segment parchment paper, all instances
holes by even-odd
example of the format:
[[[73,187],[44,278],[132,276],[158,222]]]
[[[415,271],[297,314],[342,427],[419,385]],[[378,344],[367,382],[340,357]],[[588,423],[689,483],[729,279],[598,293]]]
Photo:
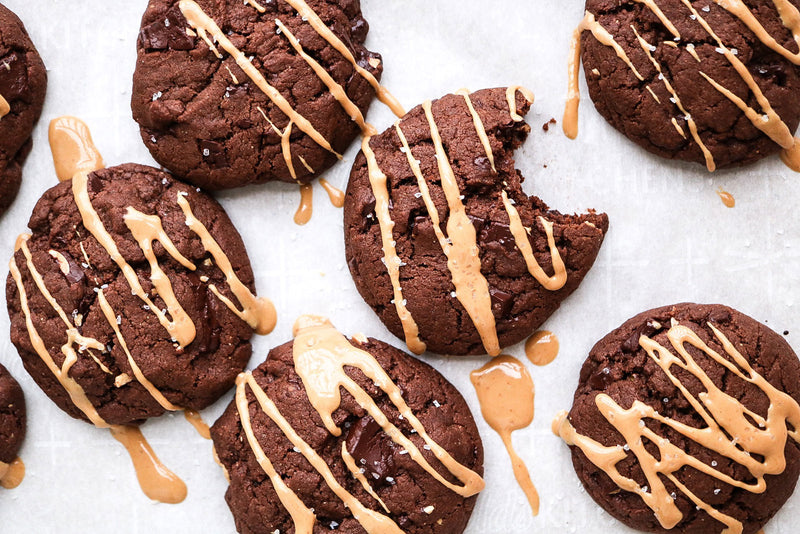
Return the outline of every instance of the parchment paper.
[[[603,534],[629,531],[603,512],[584,492],[572,469],[567,447],[549,431],[555,412],[569,408],[581,365],[593,343],[632,315],[652,307],[683,301],[727,303],[787,335],[788,341],[800,347],[800,274],[800,219],[796,214],[800,180],[775,157],[745,169],[708,174],[701,166],[669,163],[639,150],[606,124],[586,98],[581,108],[579,140],[569,142],[559,130],[565,96],[569,36],[583,14],[582,0],[361,0],[371,26],[368,47],[383,54],[386,69],[384,82],[407,108],[458,89],[523,84],[538,96],[529,118],[533,133],[517,155],[517,165],[527,177],[524,187],[564,213],[592,208],[609,213],[611,229],[595,266],[576,293],[544,325],[561,340],[561,354],[550,367],[530,368],[537,390],[534,425],[514,434],[514,441],[542,495],[541,515],[533,519],[498,436],[483,422],[468,375],[486,359],[424,357],[460,388],[476,415],[486,449],[486,490],[481,496],[467,532],[473,534],[582,532]],[[140,490],[126,452],[108,433],[69,418],[51,403],[28,376],[8,338],[9,321],[5,312],[0,313],[0,359],[23,384],[28,404],[29,433],[21,453],[28,473],[20,488],[0,492],[0,532],[49,534],[124,533],[231,533],[236,530],[224,500],[226,481],[211,456],[211,443],[201,438],[181,415],[168,415],[144,424],[143,431],[163,461],[186,481],[190,495],[181,505],[152,504]],[[49,119],[69,113],[87,121],[108,166],[126,162],[153,163],[140,138],[129,108],[136,36],[146,0],[4,0],[24,21],[49,69],[48,97],[18,199],[0,223],[0,257],[11,257],[15,236],[24,231],[33,204],[56,181],[46,136]],[[280,320],[272,335],[255,339],[251,368],[264,360],[268,349],[290,339],[293,320],[302,313],[328,314],[343,333],[363,332],[403,348],[402,342],[389,334],[356,292],[344,260],[341,211],[332,207],[320,186],[315,187],[315,216],[305,228],[291,222],[300,195],[295,186],[272,184],[218,195],[246,242],[260,293],[274,299]],[[800,495],[794,496],[766,529],[767,534],[796,533],[800,515]],[[342,162],[324,175],[331,183],[344,189],[357,146],[355,142]],[[367,117],[381,132],[394,120],[389,111],[376,103]],[[736,209],[725,208],[715,192],[721,186],[736,196]],[[202,414],[211,424],[230,400],[230,394]],[[540,127],[553,116],[560,122],[546,133]],[[505,351],[524,359],[522,345]]]

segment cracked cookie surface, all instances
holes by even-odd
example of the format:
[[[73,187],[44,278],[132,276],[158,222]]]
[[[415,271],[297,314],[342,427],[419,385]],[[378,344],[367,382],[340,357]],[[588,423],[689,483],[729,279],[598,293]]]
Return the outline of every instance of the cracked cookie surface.
[[[258,2],[198,0],[197,4],[244,57],[285,100],[287,104],[331,145],[327,150],[309,135],[310,129],[290,119],[219,42],[213,51],[187,20],[178,0],[150,0],[142,21],[132,99],[133,118],[140,124],[142,138],[155,159],[182,179],[207,189],[224,189],[276,180],[307,183],[332,166],[361,131],[309,62],[292,45],[289,34],[297,39],[305,54],[326,71],[333,81],[344,89],[347,98],[365,115],[375,93],[371,85],[335,47],[286,1]],[[369,27],[362,15],[359,0],[306,0],[308,6],[346,47],[358,65],[379,79],[383,67],[380,56],[363,47]]]
[[[87,191],[93,208],[151,301],[159,309],[168,307],[151,281],[151,266],[124,219],[131,208],[160,218],[163,229],[176,248],[196,269],[190,270],[167,251],[159,240],[152,241],[152,250],[178,301],[197,330],[192,342],[181,349],[147,303],[133,294],[130,283],[102,243],[87,229],[74,197],[72,181],[63,182],[47,191],[35,206],[29,224],[32,236],[25,242],[36,271],[49,292],[82,336],[99,341],[105,349],[87,349],[69,338],[64,322],[36,282],[23,250],[17,250],[13,259],[20,274],[27,310],[48,354],[60,368],[66,360],[63,346],[73,346],[79,356],[67,373],[81,387],[101,418],[108,424],[133,424],[164,413],[165,409],[135,376],[124,346],[112,327],[118,327],[130,355],[145,377],[170,402],[179,407],[196,410],[207,407],[229,389],[250,358],[252,329],[215,295],[212,286],[235,301],[223,271],[215,265],[200,238],[187,225],[187,216],[175,200],[183,197],[231,261],[232,268],[245,287],[254,292],[253,274],[242,239],[217,201],[151,167],[129,164],[93,172],[88,176]],[[87,419],[86,413],[80,410],[35,348],[16,281],[9,274],[6,293],[11,324],[11,337],[27,370],[47,395],[62,409],[75,418]],[[116,316],[113,325],[99,303],[100,290]]]
[[[17,456],[25,436],[26,430],[26,406],[23,392],[19,384],[4,366],[0,365],[0,461],[9,465]]]

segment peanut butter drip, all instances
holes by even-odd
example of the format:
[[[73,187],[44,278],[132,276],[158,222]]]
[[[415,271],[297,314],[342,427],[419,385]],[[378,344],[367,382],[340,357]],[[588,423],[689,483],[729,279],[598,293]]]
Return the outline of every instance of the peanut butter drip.
[[[155,501],[170,504],[176,504],[181,502],[186,498],[187,488],[184,482],[160,462],[138,427],[116,425],[111,427],[111,434],[118,441],[124,445],[129,454],[136,471],[139,483],[146,496]]]
[[[510,220],[510,230],[531,274],[546,290],[557,291],[566,285],[568,275],[565,264],[556,246],[553,229],[553,224],[540,216],[539,220],[546,233],[554,270],[554,276],[548,276],[535,258],[529,239],[530,229],[524,227],[518,212],[508,197],[507,193],[503,190],[502,195],[503,203]]]
[[[211,439],[210,430],[209,426],[203,421],[202,417],[198,412],[194,410],[186,409],[184,412],[185,419],[193,426],[200,436],[206,439]]]
[[[800,442],[800,406],[793,398],[774,387],[754,369],[723,333],[709,322],[708,326],[728,356],[721,355],[705,344],[696,332],[673,321],[667,335],[673,350],[668,349],[647,336],[640,336],[639,344],[666,375],[705,423],[706,427],[698,428],[661,415],[651,407],[637,400],[627,411],[606,394],[600,394],[594,399],[598,409],[606,419],[625,438],[626,446],[606,446],[577,432],[568,419],[566,411],[559,414],[553,424],[553,431],[570,445],[580,448],[589,460],[602,470],[623,490],[635,493],[651,508],[662,526],[667,529],[675,527],[684,518],[664,483],[664,478],[669,480],[699,508],[727,527],[725,532],[737,534],[742,532],[743,526],[739,521],[718,511],[681,483],[676,476],[685,467],[690,467],[724,483],[754,493],[763,493],[766,489],[766,476],[782,474],[786,466],[784,449],[789,438]],[[687,345],[701,351],[729,372],[759,388],[770,401],[766,419],[720,389],[689,353]],[[754,482],[744,482],[733,478],[696,458],[657,434],[645,424],[648,419],[666,426],[707,449],[732,460],[748,470]],[[642,488],[636,481],[620,474],[615,465],[627,458],[629,450],[634,454],[649,484]],[[673,371],[674,366],[691,375],[702,385],[703,393],[694,396]],[[650,454],[643,443],[645,439],[659,448],[656,457]]]
[[[395,224],[389,212],[389,196],[387,184],[387,178],[378,165],[375,154],[369,145],[370,137],[365,137],[362,141],[362,149],[368,164],[369,179],[375,200],[375,212],[381,231],[383,255],[383,262],[389,275],[393,288],[394,297],[393,302],[404,331],[405,340],[410,350],[416,354],[422,354],[426,349],[426,345],[420,340],[418,327],[407,307],[400,283],[400,269],[402,262],[397,254],[393,231]],[[434,224],[434,228],[438,228],[438,224]]]
[[[7,100],[0,94],[0,119],[1,119],[10,113],[10,106]]]
[[[525,342],[525,350],[527,358],[535,365],[540,366],[544,366],[553,362],[557,356],[559,351],[559,342],[557,336],[551,332],[542,330],[535,333]]]
[[[480,335],[486,351],[493,356],[499,354],[500,350],[487,279],[482,274],[476,231],[466,212],[458,184],[433,116],[431,102],[427,101],[422,105],[428,121],[435,150],[441,184],[448,203],[447,236],[441,227],[441,220],[419,162],[415,157],[399,122],[395,122],[395,131],[402,145],[401,150],[406,156],[432,223],[434,232],[446,257],[456,296],[467,311]],[[419,338],[418,328],[406,306],[400,285],[399,268],[403,264],[396,251],[392,231],[395,226],[388,209],[389,201],[387,179],[378,164],[367,138],[361,145],[367,160],[370,181],[376,201],[376,216],[380,225],[384,249],[383,261],[389,272],[394,291],[394,303],[403,326],[407,344],[412,351],[418,354],[424,352],[425,346]],[[524,228],[516,208],[503,190],[504,204],[510,220],[511,231],[531,273],[546,289],[557,290],[565,285],[567,277],[565,266],[555,245],[552,223],[540,218],[548,238],[555,273],[551,278],[544,272],[533,255],[529,240],[530,229]],[[472,118],[476,133],[495,172],[495,161],[490,141],[481,118],[465,88],[456,92],[463,97]],[[511,120],[523,120],[516,112],[516,96],[519,91],[529,102],[533,103],[533,94],[525,88],[514,86],[506,89]]]
[[[25,476],[25,466],[21,458],[18,457],[9,464],[0,461],[0,486],[6,489],[13,489],[19,486],[22,482]]]
[[[734,196],[730,193],[720,188],[717,192],[718,195],[726,207],[731,208],[735,207],[736,202]]]
[[[243,284],[236,274],[227,256],[202,222],[194,216],[188,201],[182,193],[177,196],[177,202],[186,216],[186,225],[200,238],[206,252],[210,253],[219,270],[223,273],[230,290],[242,306],[241,310],[227,297],[220,292],[214,284],[208,285],[212,292],[233,312],[241,319],[245,321],[258,335],[267,335],[274,329],[277,318],[273,303],[267,298],[257,297]]]
[[[64,116],[52,120],[49,127],[49,141],[57,177],[61,181],[67,181],[79,172],[91,172],[103,168],[104,164],[101,154],[93,142],[89,128],[84,122],[77,118],[69,116]]]
[[[300,203],[294,217],[295,224],[300,225],[306,225],[310,220],[313,213],[313,189],[311,184],[302,184],[300,187]]]
[[[65,360],[60,367],[56,364],[36,329],[28,302],[27,294],[16,259],[12,257],[9,266],[11,275],[15,282],[19,295],[21,309],[25,317],[28,334],[33,348],[65,390],[73,403],[97,427],[105,428],[109,426],[97,412],[81,386],[74,379],[69,376],[69,371],[78,359],[78,355],[74,349],[74,344],[79,343],[84,352],[90,349],[105,350],[105,346],[96,340],[82,337],[64,311],[47,288],[42,277],[34,265],[27,244],[30,235],[24,234],[19,237],[16,244],[16,250],[22,250],[26,260],[26,265],[38,289],[57,313],[66,326],[67,342],[60,348]]]
[[[321,185],[328,195],[330,201],[333,206],[337,208],[343,208],[345,200],[345,193],[331,184],[323,178],[319,180]]]
[[[690,13],[691,19],[697,21],[708,35],[716,42],[718,51],[724,55],[758,102],[761,112],[748,105],[746,101],[700,70],[700,75],[721,94],[737,106],[754,126],[783,148],[782,159],[793,170],[800,172],[800,156],[796,155],[800,150],[786,123],[778,116],[751,73],[733,50],[725,44],[706,19],[688,0],[681,0]],[[583,21],[574,32],[569,70],[569,92],[564,118],[564,133],[573,140],[577,134],[577,113],[579,98],[580,39],[583,31],[588,30],[604,45],[612,47],[640,81],[641,75],[609,32],[596,21],[594,15],[587,11]],[[796,65],[800,65],[800,53],[793,53],[772,37],[742,0],[713,0],[716,4],[742,21],[761,42]],[[636,29],[631,27],[646,55],[658,72],[673,102],[685,118],[691,134],[704,155],[708,170],[713,172],[716,168],[712,155],[700,138],[695,122],[682,104],[679,96],[651,52],[657,48],[640,36]],[[800,10],[788,0],[773,0],[783,25],[790,30],[795,41],[800,45]],[[680,41],[680,34],[674,25],[653,0],[633,0],[645,5],[662,23],[674,37],[676,41]],[[703,62],[690,42],[685,48],[698,62]],[[680,135],[687,138],[674,116],[671,121]],[[678,47],[677,42],[664,42],[668,45]]]
[[[456,296],[468,313],[482,340],[484,347],[489,355],[495,356],[500,353],[500,349],[488,283],[481,271],[480,252],[477,243],[477,236],[475,228],[466,212],[466,208],[461,198],[461,192],[433,116],[431,100],[422,104],[428,121],[435,150],[441,184],[446,197],[449,209],[449,217],[446,225],[449,241],[443,249],[448,261]]]
[[[470,378],[477,393],[483,415],[488,424],[499,434],[511,458],[515,478],[525,493],[534,516],[539,514],[539,495],[531,480],[527,467],[514,450],[511,437],[512,432],[529,426],[534,418],[534,386],[530,375],[523,364],[511,356],[502,355],[495,358],[479,369],[472,372]]]

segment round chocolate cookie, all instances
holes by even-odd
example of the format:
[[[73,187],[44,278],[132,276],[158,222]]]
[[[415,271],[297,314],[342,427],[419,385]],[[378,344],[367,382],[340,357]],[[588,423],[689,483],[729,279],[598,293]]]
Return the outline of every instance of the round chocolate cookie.
[[[16,459],[26,433],[26,409],[23,391],[19,384],[4,366],[0,365],[0,462],[9,464]]]
[[[0,215],[8,208],[15,198],[21,183],[21,168],[31,148],[31,133],[41,113],[46,93],[47,77],[45,67],[19,18],[0,3]]]
[[[154,168],[128,164],[77,176],[48,190],[38,202],[28,223],[32,234],[19,236],[6,291],[12,339],[30,375],[58,406],[74,417],[88,420],[99,426],[136,423],[170,409],[203,409],[228,391],[251,355],[252,327],[264,332],[270,328],[271,303],[254,298],[253,274],[243,242],[221,206],[216,201]]]
[[[588,494],[610,514],[630,527],[649,532],[718,533],[723,531],[756,534],[792,494],[800,472],[800,437],[796,433],[800,420],[800,361],[782,337],[762,324],[724,305],[683,304],[649,310],[632,318],[597,343],[584,364],[571,411],[558,417],[553,428],[571,446],[573,465]]]
[[[605,214],[564,215],[549,209],[543,201],[522,192],[523,177],[515,168],[513,153],[531,130],[519,114],[527,113],[533,98],[522,88],[496,88],[469,94],[463,91],[414,108],[394,127],[367,141],[354,164],[346,194],[344,220],[347,261],[357,289],[393,334],[405,338],[414,353],[429,351],[457,355],[488,353],[495,355],[504,347],[521,341],[543,323],[577,287],[592,266],[609,225]]]
[[[217,455],[231,482],[225,495],[240,534],[259,534],[301,531],[297,523],[310,518],[315,534],[333,530],[344,533],[385,532],[452,534],[462,533],[474,508],[476,493],[483,488],[483,445],[469,408],[457,390],[433,368],[380,341],[358,335],[348,340],[321,317],[302,317],[295,326],[295,340],[271,350],[266,361],[237,380],[237,397],[210,430]],[[322,417],[327,397],[317,406],[310,398],[325,394],[329,385],[342,392],[340,401],[329,407],[331,418],[327,424]],[[385,429],[392,429],[403,437],[391,436]],[[442,479],[436,480],[422,462]],[[440,453],[450,459],[439,463]],[[317,365],[325,371],[314,374]],[[283,430],[275,424],[283,419]],[[261,452],[266,460],[256,461]]]
[[[751,163],[793,144],[793,134],[800,121],[800,69],[797,65],[798,45],[781,19],[776,3],[770,0],[747,0],[729,3],[729,9],[716,0],[661,0],[657,2],[596,0],[586,0],[586,17],[580,27],[584,69],[590,95],[601,115],[615,128],[648,151],[663,157],[701,163],[712,169]],[[789,0],[787,10],[800,7],[798,0]],[[576,69],[572,88],[578,89]]]
[[[151,0],[142,20],[132,98],[133,118],[140,124],[142,137],[156,161],[194,185],[217,190],[276,180],[307,183],[333,165],[364,127],[363,118],[372,100],[383,68],[381,58],[363,47],[369,28],[361,12],[359,0],[279,0],[271,1]]]

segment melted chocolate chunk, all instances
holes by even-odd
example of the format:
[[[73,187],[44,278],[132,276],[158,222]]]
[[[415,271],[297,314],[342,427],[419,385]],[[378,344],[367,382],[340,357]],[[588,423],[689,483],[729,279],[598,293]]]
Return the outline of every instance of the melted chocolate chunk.
[[[651,320],[650,320],[636,329],[631,336],[624,341],[621,346],[622,351],[628,353],[635,353],[639,348],[639,341],[642,336],[650,337],[661,329],[661,325]]]
[[[364,468],[368,478],[379,482],[396,474],[396,468],[394,460],[394,453],[395,445],[373,418],[367,416],[354,423],[350,428],[346,440],[347,449],[356,461],[357,465]]]
[[[507,316],[511,311],[513,307],[513,295],[507,292],[494,288],[490,288],[490,292],[493,310],[502,317]]]
[[[195,38],[187,33],[188,24],[180,9],[176,6],[168,11],[167,16],[162,20],[158,20],[145,27],[141,28],[139,35],[139,46],[149,51],[154,50],[192,50],[195,46]]]

